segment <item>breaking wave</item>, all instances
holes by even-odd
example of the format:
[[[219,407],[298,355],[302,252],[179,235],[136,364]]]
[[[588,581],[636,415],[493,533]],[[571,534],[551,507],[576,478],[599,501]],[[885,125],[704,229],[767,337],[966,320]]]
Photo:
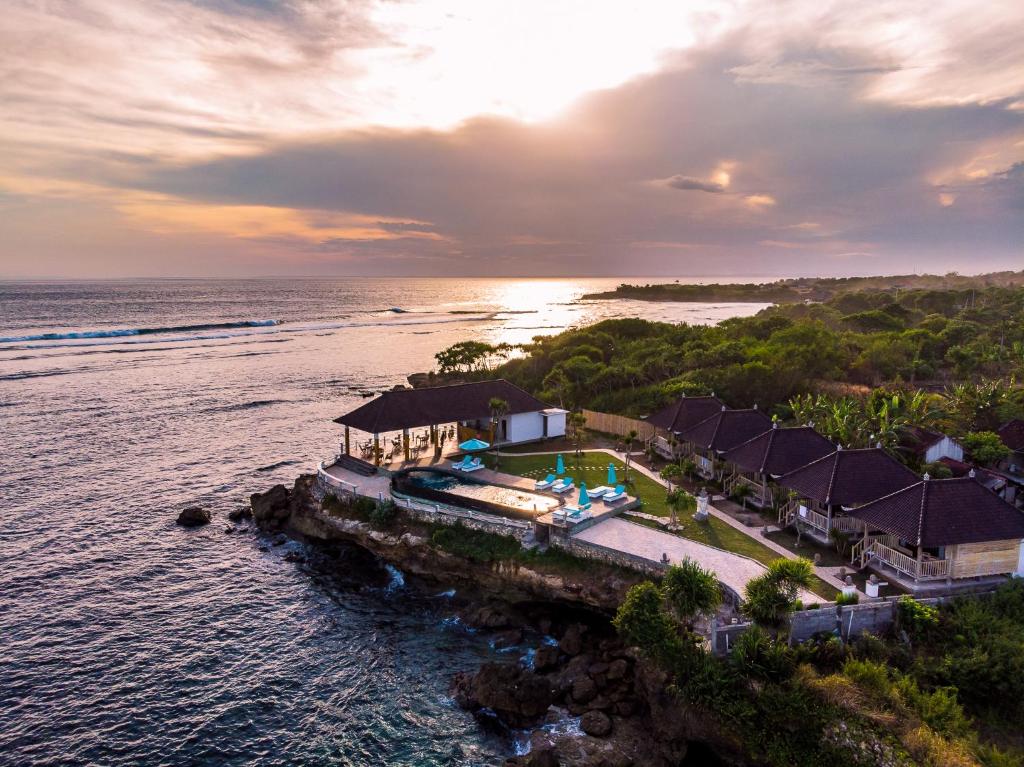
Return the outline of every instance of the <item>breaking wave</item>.
[[[279,325],[281,321],[272,319],[216,323],[147,328],[135,328],[69,332],[54,332],[22,336],[0,337],[0,343],[11,343],[54,340],[90,339],[107,338],[173,333],[233,329],[252,327],[267,327]]]

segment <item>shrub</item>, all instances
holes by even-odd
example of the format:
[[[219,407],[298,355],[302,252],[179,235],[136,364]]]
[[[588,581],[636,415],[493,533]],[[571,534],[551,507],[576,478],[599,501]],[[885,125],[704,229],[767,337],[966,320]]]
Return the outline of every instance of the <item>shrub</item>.
[[[432,544],[452,554],[466,558],[475,562],[486,563],[513,559],[521,550],[521,546],[515,538],[471,529],[460,525],[438,527],[432,534],[431,539]]]
[[[887,667],[880,663],[868,660],[860,660],[851,658],[843,664],[842,673],[864,691],[881,700],[887,698],[892,688]]]
[[[652,658],[663,662],[670,661],[681,647],[675,626],[662,607],[662,591],[651,582],[646,581],[631,588],[619,608],[613,623],[620,636],[628,643],[635,646]]]
[[[859,603],[859,595],[855,592],[848,594],[841,592],[839,592],[836,597],[835,602],[837,606],[854,605]]]
[[[369,522],[371,526],[377,529],[384,529],[389,528],[396,522],[399,515],[399,509],[396,503],[390,499],[382,503],[377,504],[369,514]]]
[[[757,623],[767,626],[779,626],[798,600],[799,588],[808,586],[813,576],[813,567],[810,561],[802,558],[796,559],[777,559],[770,564],[766,573],[748,582],[746,586],[743,611]]]
[[[747,677],[769,681],[779,681],[789,677],[792,673],[794,665],[785,645],[773,639],[759,626],[752,626],[739,636],[734,645],[730,659],[740,673]]]
[[[921,689],[916,681],[908,676],[899,676],[894,685],[894,689],[906,705],[910,708],[932,729],[948,737],[962,737],[970,732],[970,723],[958,701],[955,688],[941,687],[929,692]]]
[[[662,582],[662,590],[665,601],[680,619],[689,620],[699,614],[708,613],[716,609],[721,602],[722,597],[719,583],[715,573],[705,569],[687,557],[680,564],[669,567]]]
[[[922,604],[911,597],[905,595],[899,599],[897,606],[897,617],[898,625],[913,639],[926,639],[932,634],[939,623],[939,614],[937,608]]]

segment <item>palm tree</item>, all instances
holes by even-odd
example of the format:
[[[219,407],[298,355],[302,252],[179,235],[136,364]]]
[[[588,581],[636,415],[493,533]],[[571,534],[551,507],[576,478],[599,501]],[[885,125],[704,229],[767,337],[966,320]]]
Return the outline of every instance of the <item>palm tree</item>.
[[[578,466],[582,453],[582,445],[586,435],[585,427],[586,425],[586,416],[581,412],[577,411],[569,414],[568,419],[568,424],[571,430],[573,444]]]
[[[631,448],[638,436],[638,432],[635,430],[630,430],[624,439],[626,451],[625,452],[624,471],[625,479],[628,480],[631,458],[630,454]]]
[[[501,398],[495,397],[489,400],[489,407],[491,414],[491,445],[494,446],[497,426],[502,416],[508,413],[509,405],[507,401]],[[494,464],[495,470],[497,470],[500,458],[500,453],[495,449],[495,459]]]

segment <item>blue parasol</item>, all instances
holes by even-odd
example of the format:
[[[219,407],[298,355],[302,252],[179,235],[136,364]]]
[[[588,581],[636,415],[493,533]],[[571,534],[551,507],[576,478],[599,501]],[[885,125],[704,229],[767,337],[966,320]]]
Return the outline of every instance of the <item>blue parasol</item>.
[[[617,483],[616,471],[614,465],[610,462],[608,466],[607,481],[607,485],[614,487]]]
[[[474,438],[460,444],[459,443],[459,448],[464,451],[471,452],[485,450],[490,447],[489,443],[476,438]]]
[[[557,457],[556,466],[556,474],[561,475],[565,473],[565,468],[563,456],[560,453]]]
[[[587,491],[586,484],[582,482],[580,489],[578,503],[579,508],[585,509],[591,505],[591,502]]]

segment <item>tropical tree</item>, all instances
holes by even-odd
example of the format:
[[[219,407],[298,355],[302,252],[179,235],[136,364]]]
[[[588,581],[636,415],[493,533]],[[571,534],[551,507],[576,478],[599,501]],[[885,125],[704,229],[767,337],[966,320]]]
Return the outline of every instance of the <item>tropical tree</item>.
[[[491,421],[490,440],[492,447],[495,445],[495,438],[498,424],[503,416],[509,412],[509,405],[507,401],[498,397],[494,397],[489,400],[488,406],[491,414]],[[500,452],[495,448],[495,457],[494,466],[497,470],[500,460]]]
[[[696,499],[691,495],[680,488],[677,488],[666,495],[666,504],[670,511],[670,528],[674,529],[679,526],[678,520],[680,514],[696,509]]]
[[[582,446],[586,438],[586,417],[581,411],[574,411],[568,415],[568,424],[576,458],[578,463],[582,455]]]
[[[669,492],[672,492],[673,484],[678,484],[682,477],[683,472],[679,465],[671,463],[666,465],[661,469],[660,474],[661,478],[667,481]]]
[[[689,558],[685,558],[679,565],[673,565],[668,568],[662,582],[662,591],[666,603],[679,620],[689,622],[699,615],[713,612],[720,604],[722,600],[721,588],[716,575],[711,571],[705,569]]]
[[[743,611],[757,623],[765,626],[776,627],[780,625],[796,603],[801,588],[807,588],[813,577],[813,565],[809,560],[798,558],[796,559],[777,559],[770,564],[766,573],[748,582],[745,589],[745,599],[742,607]]]
[[[1010,450],[1002,441],[997,433],[990,431],[980,431],[966,434],[961,440],[964,448],[972,460],[981,465],[993,465],[1009,456]]]
[[[628,479],[631,460],[631,451],[633,443],[638,439],[638,432],[635,430],[630,430],[624,438],[625,448],[624,474],[626,479]]]

